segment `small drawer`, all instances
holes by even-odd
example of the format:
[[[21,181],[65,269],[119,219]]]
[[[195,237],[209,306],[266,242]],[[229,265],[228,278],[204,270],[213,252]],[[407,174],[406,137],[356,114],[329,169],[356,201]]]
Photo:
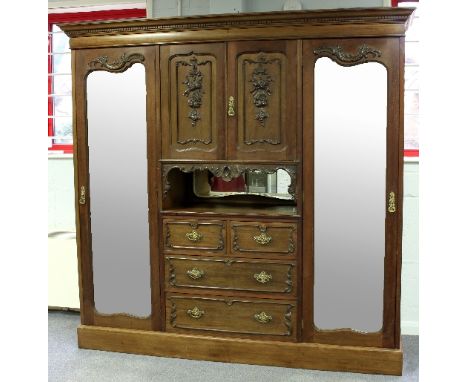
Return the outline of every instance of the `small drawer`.
[[[231,234],[231,253],[236,254],[263,253],[268,253],[282,255],[293,255],[296,253],[297,231],[297,227],[295,223],[281,223],[259,222],[230,222]]]
[[[249,300],[232,298],[218,298],[190,297],[169,295],[166,300],[166,332],[180,332],[191,330],[213,332],[223,332],[247,335],[282,336],[296,338],[296,303],[288,301],[260,300]]]
[[[164,250],[175,252],[190,252],[202,250],[212,252],[225,253],[225,223],[221,221],[195,220],[171,220],[167,219],[163,221],[164,238]]]
[[[165,272],[166,288],[200,288],[239,291],[245,291],[288,294],[296,295],[296,267],[293,261],[285,263],[249,260],[209,258],[189,258],[170,256],[166,256]]]

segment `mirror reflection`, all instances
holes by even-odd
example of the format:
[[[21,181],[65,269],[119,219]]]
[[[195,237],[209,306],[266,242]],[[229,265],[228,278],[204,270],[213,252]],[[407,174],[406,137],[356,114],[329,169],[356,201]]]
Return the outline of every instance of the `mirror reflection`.
[[[96,71],[89,74],[87,81],[87,108],[90,186],[90,208],[91,220],[93,275],[95,308],[100,313],[108,314],[121,313],[145,317],[151,314],[149,237],[148,216],[146,138],[146,100],[145,67],[140,64],[135,64],[123,73],[111,73],[103,71]]]
[[[387,73],[384,66],[377,63],[367,63],[350,67],[340,66],[328,58],[320,58],[315,65],[315,83],[314,178],[314,323],[320,329],[350,329],[362,332],[376,332],[382,328],[383,315],[384,261],[385,253],[386,173]]]
[[[209,170],[199,171],[195,171],[194,175],[193,190],[195,195],[202,198],[219,198],[234,195],[257,195],[286,200],[292,200],[293,196],[289,194],[288,189],[291,183],[291,178],[287,171],[280,169],[270,174],[259,170],[249,170],[243,173],[239,176],[230,180],[225,180],[220,177],[214,176]]]

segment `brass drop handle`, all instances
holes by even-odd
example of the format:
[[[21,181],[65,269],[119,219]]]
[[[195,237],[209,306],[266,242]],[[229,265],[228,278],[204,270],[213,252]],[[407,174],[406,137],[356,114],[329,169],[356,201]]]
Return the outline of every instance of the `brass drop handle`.
[[[394,193],[393,191],[389,193],[388,204],[388,212],[391,213],[395,213],[396,211],[396,200],[395,191]]]
[[[191,317],[195,319],[200,319],[205,313],[204,311],[199,309],[199,308],[195,306],[193,309],[191,309],[187,310],[187,314]]]
[[[268,323],[272,321],[272,316],[269,315],[263,311],[259,313],[254,315],[255,320],[263,324],[264,324]]]
[[[86,191],[85,186],[81,186],[80,191],[80,193],[79,204],[84,205],[86,202]]]
[[[228,113],[227,111],[228,116],[235,116],[235,100],[233,96],[230,96],[228,102]]]
[[[202,278],[204,275],[204,271],[197,268],[192,268],[194,269],[189,270],[186,272],[187,276],[194,280],[196,280]]]
[[[195,230],[190,231],[192,232],[186,233],[186,235],[187,239],[191,241],[196,242],[200,241],[203,237],[204,236],[197,231]]]
[[[272,275],[265,272],[266,271],[262,271],[259,273],[254,274],[254,277],[257,282],[264,284],[270,282],[272,279]]]
[[[259,244],[262,245],[267,245],[271,243],[272,239],[272,237],[267,235],[265,232],[261,232],[261,234],[257,236],[253,236],[254,241]]]

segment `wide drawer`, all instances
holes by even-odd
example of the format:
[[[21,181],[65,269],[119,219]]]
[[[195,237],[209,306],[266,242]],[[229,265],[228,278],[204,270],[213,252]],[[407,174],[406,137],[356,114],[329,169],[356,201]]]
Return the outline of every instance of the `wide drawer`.
[[[266,253],[285,255],[293,255],[296,253],[297,231],[297,225],[293,223],[248,222],[233,222],[230,223],[231,235],[231,242],[230,249],[233,254]]]
[[[221,298],[190,297],[169,295],[166,300],[166,331],[171,332],[192,330],[214,332],[224,332],[240,334],[273,336],[296,337],[296,307],[295,302],[291,302]]]
[[[204,250],[204,251],[225,253],[225,223],[222,221],[200,220],[180,220],[166,219],[163,221],[164,237],[164,251],[189,252]]]
[[[296,291],[296,271],[295,262],[274,262],[236,259],[204,258],[199,257],[191,258],[172,256],[166,256],[165,272],[166,288],[201,288],[225,290],[276,293],[295,295]]]

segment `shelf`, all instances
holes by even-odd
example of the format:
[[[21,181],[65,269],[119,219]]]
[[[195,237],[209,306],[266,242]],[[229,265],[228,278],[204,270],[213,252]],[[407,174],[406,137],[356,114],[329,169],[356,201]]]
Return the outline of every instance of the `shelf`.
[[[181,214],[194,215],[200,214],[207,215],[253,216],[276,217],[274,216],[285,217],[299,218],[300,214],[297,209],[297,206],[289,205],[281,205],[283,206],[273,205],[270,206],[266,205],[243,205],[217,204],[206,203],[202,204],[198,204],[189,206],[182,206],[160,211],[164,215],[177,215]]]

